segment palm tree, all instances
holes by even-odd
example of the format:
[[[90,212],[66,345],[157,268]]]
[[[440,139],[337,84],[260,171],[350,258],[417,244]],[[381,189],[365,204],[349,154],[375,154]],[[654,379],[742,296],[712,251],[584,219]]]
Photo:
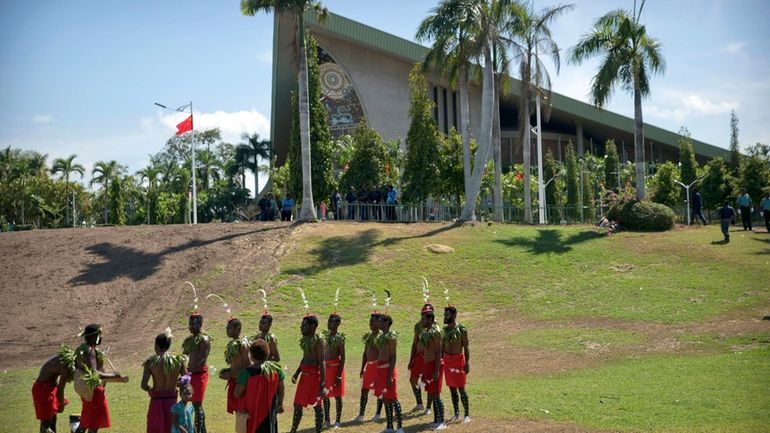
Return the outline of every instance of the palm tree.
[[[550,26],[554,20],[564,13],[573,9],[574,5],[569,4],[544,8],[536,14],[531,7],[520,5],[516,12],[516,19],[511,21],[509,29],[513,36],[513,57],[518,60],[519,71],[521,79],[519,116],[519,138],[523,151],[524,177],[524,218],[527,223],[532,223],[531,183],[531,138],[530,134],[531,102],[534,93],[544,97],[550,94],[551,82],[549,73],[541,59],[543,55],[550,56],[558,73],[560,65],[559,47],[551,36]]]
[[[254,177],[255,187],[254,196],[256,201],[259,195],[258,184],[258,173],[262,171],[259,162],[260,158],[264,160],[271,161],[273,152],[272,142],[268,140],[260,140],[259,134],[255,133],[251,135],[245,134],[242,135],[243,143],[236,146],[236,150],[235,160],[242,163],[242,165],[252,171]],[[243,175],[244,186],[245,188],[245,174]]]
[[[592,80],[590,95],[595,106],[602,107],[607,103],[616,84],[620,84],[623,89],[632,93],[634,101],[634,138],[637,199],[642,200],[645,196],[645,161],[643,124],[641,99],[650,94],[649,81],[650,74],[665,72],[665,61],[662,55],[662,45],[660,41],[649,36],[644,25],[640,24],[639,19],[646,0],[642,0],[638,11],[614,10],[597,19],[591,32],[582,37],[576,46],[571,49],[569,55],[571,63],[579,64],[591,57],[598,55],[604,56],[597,73]]]
[[[424,68],[430,67],[449,74],[451,81],[456,82],[460,98],[461,122],[461,132],[463,151],[463,160],[465,193],[467,197],[470,183],[471,171],[469,91],[468,80],[469,70],[472,66],[470,62],[471,54],[470,39],[472,35],[471,22],[472,15],[469,9],[471,3],[466,0],[442,0],[440,4],[431,10],[431,14],[421,22],[415,36],[418,41],[434,41],[432,46],[423,63]]]
[[[485,63],[482,72],[482,93],[481,122],[478,140],[479,146],[475,154],[469,183],[466,192],[466,201],[459,219],[465,221],[474,219],[476,202],[480,188],[482,175],[488,158],[492,139],[495,81],[494,77],[493,46],[500,37],[500,33],[495,21],[493,13],[493,7],[484,0],[465,0],[464,5],[467,11],[473,34],[471,38],[471,52],[475,54],[476,59]]]
[[[108,162],[100,161],[96,162],[92,170],[92,177],[90,184],[98,183],[102,185],[105,200],[104,215],[105,224],[108,224],[108,215],[109,197],[110,191],[109,187],[111,182],[119,175],[123,172],[124,168],[114,160]]]
[[[85,169],[82,165],[73,163],[74,159],[78,156],[75,153],[66,158],[58,158],[54,160],[51,170],[52,174],[62,173],[65,181],[65,225],[69,219],[69,206],[66,204],[69,197],[70,174],[75,173],[79,173],[81,178],[84,176]],[[73,227],[75,226],[74,215],[73,216]]]
[[[306,10],[315,10],[323,22],[328,13],[318,0],[241,0],[241,10],[244,15],[252,16],[261,11],[289,15],[297,21],[298,37],[299,69],[298,73],[300,134],[303,187],[302,205],[298,216],[298,220],[317,220],[312,191],[309,110],[307,55],[305,41],[304,14]]]
[[[139,180],[141,182],[147,181],[147,224],[153,224],[152,215],[152,207],[154,199],[157,194],[157,187],[162,171],[160,167],[152,163],[136,173]]]

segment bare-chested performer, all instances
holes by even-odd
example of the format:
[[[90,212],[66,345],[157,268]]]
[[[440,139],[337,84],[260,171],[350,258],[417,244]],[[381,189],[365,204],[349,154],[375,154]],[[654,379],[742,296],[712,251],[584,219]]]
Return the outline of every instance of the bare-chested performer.
[[[189,316],[188,324],[188,328],[191,335],[186,338],[182,344],[183,350],[183,354],[188,357],[188,368],[190,375],[190,385],[193,390],[191,400],[194,412],[196,433],[207,433],[203,406],[203,402],[209,378],[207,361],[211,347],[211,337],[202,331],[203,317],[199,313],[195,312]]]
[[[393,418],[394,412],[396,417],[397,433],[404,433],[402,426],[402,412],[397,393],[397,372],[396,368],[397,356],[397,333],[390,330],[392,323],[392,319],[386,312],[378,318],[378,323],[381,333],[378,337],[377,342],[379,349],[377,364],[377,377],[375,383],[375,395],[384,401],[386,416],[386,431],[393,431]]]
[[[459,414],[458,393],[464,409],[464,423],[470,422],[468,397],[465,390],[467,375],[470,369],[469,362],[470,355],[467,330],[465,326],[456,322],[457,314],[457,308],[451,305],[444,308],[443,351],[445,381],[450,390],[454,412],[454,416],[448,421],[453,422],[459,421]]]
[[[340,428],[340,423],[343,403],[342,399],[345,394],[345,372],[344,368],[346,359],[345,344],[346,337],[344,333],[338,332],[338,328],[341,323],[341,315],[334,313],[329,316],[327,324],[328,331],[321,332],[325,343],[325,377],[327,378],[324,398],[323,402],[324,406],[324,420],[327,427],[331,427],[330,418],[330,399],[335,397],[335,402],[336,414],[334,428]]]
[[[419,344],[419,338],[423,330],[422,321],[420,318],[414,325],[410,359],[408,366],[410,373],[410,382],[416,401],[416,406],[410,411],[425,411],[426,414],[430,413],[430,409],[432,401],[428,397],[427,406],[423,406],[421,389],[419,383],[422,377],[422,373],[424,368],[424,348]],[[425,303],[423,306],[424,309],[433,309],[432,303]]]
[[[81,377],[88,376],[98,378],[100,383],[94,387],[90,402],[81,396],[82,406],[80,428],[90,433],[95,433],[101,428],[107,428],[111,427],[110,415],[105,393],[104,380],[128,383],[128,377],[121,376],[118,372],[108,373],[103,371],[106,354],[98,347],[102,341],[102,330],[99,324],[89,324],[82,333],[85,342],[76,349],[76,375]]]
[[[248,337],[241,337],[242,325],[240,320],[236,318],[230,318],[227,323],[226,332],[231,339],[228,343],[224,355],[225,361],[229,367],[220,370],[219,377],[228,381],[227,388],[227,413],[234,413],[238,408],[238,403],[233,394],[236,385],[236,381],[241,369],[245,368],[251,364],[249,356],[249,349],[251,342]]]
[[[266,311],[261,317],[259,323],[259,333],[249,338],[253,341],[259,339],[263,340],[268,344],[270,351],[268,358],[268,361],[276,362],[280,362],[280,356],[277,344],[277,338],[271,331],[273,317]]]
[[[323,417],[322,402],[325,385],[324,350],[322,337],[316,333],[318,325],[318,318],[314,315],[304,315],[301,325],[302,338],[298,341],[303,351],[303,357],[300,365],[292,377],[292,383],[296,383],[299,378],[294,401],[294,410],[291,433],[296,433],[305,407],[313,406],[315,414],[315,432],[320,433],[322,427]]]
[[[359,415],[352,422],[359,423],[364,422],[364,416],[365,410],[368,400],[369,390],[374,390],[377,373],[377,361],[379,350],[377,344],[377,339],[380,334],[378,321],[380,315],[377,311],[373,311],[370,316],[369,323],[370,332],[364,334],[362,339],[364,346],[362,357],[361,367],[359,375],[362,380],[361,390]],[[377,401],[376,412],[372,421],[379,421],[383,405],[383,401],[379,399]]]
[[[143,365],[143,375],[140,388],[149,393],[151,399],[147,416],[147,433],[170,433],[172,424],[172,417],[171,408],[176,403],[177,393],[177,382],[180,377],[187,373],[186,356],[170,353],[171,339],[170,328],[155,337],[155,354],[147,358]],[[152,378],[152,388],[148,385]]]
[[[63,343],[56,354],[44,363],[35,382],[32,387],[32,394],[36,417],[40,422],[40,433],[56,432],[56,426],[57,414],[63,412],[65,407],[69,402],[64,398],[65,384],[74,378],[75,370],[75,352]]]
[[[443,372],[442,357],[442,331],[438,324],[435,323],[434,311],[432,307],[428,308],[424,307],[422,311],[422,320],[423,330],[420,336],[419,343],[424,349],[424,366],[422,376],[428,396],[433,402],[434,421],[431,425],[432,428],[439,430],[446,429],[446,425],[444,419],[444,406],[440,396],[442,387]]]

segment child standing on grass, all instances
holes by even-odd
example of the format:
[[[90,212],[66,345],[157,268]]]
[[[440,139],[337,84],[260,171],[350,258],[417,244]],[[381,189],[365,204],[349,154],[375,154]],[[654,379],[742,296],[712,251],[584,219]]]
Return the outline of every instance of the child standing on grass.
[[[175,404],[171,408],[172,420],[171,433],[195,433],[195,429],[193,425],[193,409],[190,403],[193,395],[193,390],[190,384],[190,375],[185,375],[180,378],[179,383],[179,390],[181,401]]]

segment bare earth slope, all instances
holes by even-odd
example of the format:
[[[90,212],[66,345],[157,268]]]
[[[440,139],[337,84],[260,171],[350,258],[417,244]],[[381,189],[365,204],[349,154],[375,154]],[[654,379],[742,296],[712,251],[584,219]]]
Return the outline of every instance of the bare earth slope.
[[[192,293],[184,281],[205,280],[211,291],[239,291],[257,276],[274,272],[283,247],[282,240],[288,238],[294,227],[282,223],[177,225],[167,226],[44,230],[0,234],[0,330],[0,368],[36,365],[41,357],[50,355],[62,341],[74,344],[79,328],[93,322],[101,323],[108,334],[108,345],[115,347],[114,355],[121,358],[130,358],[140,349],[146,349],[146,342],[172,321],[179,320],[178,311],[191,305]]]

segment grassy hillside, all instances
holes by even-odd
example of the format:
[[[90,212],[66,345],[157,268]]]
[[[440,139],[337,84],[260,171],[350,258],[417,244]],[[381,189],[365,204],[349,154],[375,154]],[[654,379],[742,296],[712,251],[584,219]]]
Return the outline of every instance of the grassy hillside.
[[[444,288],[470,331],[472,363],[469,387],[473,424],[451,428],[458,431],[519,430],[554,431],[761,432],[770,424],[770,362],[770,322],[761,318],[768,314],[770,243],[769,235],[734,233],[730,245],[711,244],[722,236],[715,227],[650,234],[621,233],[608,238],[589,227],[547,228],[504,226],[457,227],[438,225],[317,224],[300,226],[287,241],[292,251],[281,259],[278,275],[242,283],[241,289],[221,291],[207,285],[207,277],[197,279],[202,292],[217,292],[234,305],[234,313],[242,318],[249,333],[253,333],[262,307],[255,292],[262,287],[268,291],[284,365],[293,373],[299,361],[299,323],[304,312],[297,288],[304,288],[312,310],[324,317],[333,310],[334,291],[341,288],[342,331],[348,333],[348,395],[342,420],[352,419],[357,413],[361,339],[375,293],[381,310],[385,288],[394,295],[389,310],[395,320],[393,328],[401,333],[398,365],[400,398],[405,411],[415,403],[405,379],[412,325],[420,316],[422,275],[429,281],[434,303],[444,305]],[[5,371],[0,378],[0,413],[5,421],[0,431],[32,431],[35,427],[29,390],[37,369]],[[108,392],[115,432],[143,432],[148,398],[138,389],[139,365],[125,366],[116,363],[134,377],[128,385],[109,385]],[[211,431],[231,431],[233,420],[224,413],[224,382],[211,379],[205,405]],[[215,338],[210,364],[222,368],[225,314],[217,304],[204,304],[208,330]],[[408,431],[420,431],[431,418],[407,417]],[[453,253],[437,254],[424,248],[431,243],[453,247]],[[181,306],[178,320],[171,325],[182,338],[186,321]],[[368,424],[362,427],[349,426],[340,431],[361,432],[385,428]],[[286,407],[290,408],[295,388],[287,383]],[[281,418],[281,431],[289,430],[289,414]],[[313,412],[306,411],[302,426],[309,427]],[[449,417],[452,411],[447,391],[444,397]],[[77,401],[66,412],[80,410]],[[368,416],[375,405],[370,400]]]

